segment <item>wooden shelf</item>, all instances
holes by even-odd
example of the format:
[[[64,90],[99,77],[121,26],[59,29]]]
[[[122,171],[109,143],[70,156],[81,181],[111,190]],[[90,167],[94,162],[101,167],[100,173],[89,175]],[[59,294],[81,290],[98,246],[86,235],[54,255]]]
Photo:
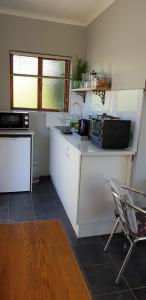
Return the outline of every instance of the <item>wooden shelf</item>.
[[[84,103],[85,103],[86,99],[86,93],[88,92],[92,92],[101,98],[102,103],[104,106],[105,100],[105,93],[106,91],[110,91],[112,89],[105,87],[101,87],[95,88],[92,87],[88,88],[83,88],[71,89],[72,92],[77,92],[75,93],[81,96]]]
[[[91,87],[89,88],[83,88],[71,89],[72,92],[83,92],[98,91],[109,91],[112,89],[104,87],[95,88]]]

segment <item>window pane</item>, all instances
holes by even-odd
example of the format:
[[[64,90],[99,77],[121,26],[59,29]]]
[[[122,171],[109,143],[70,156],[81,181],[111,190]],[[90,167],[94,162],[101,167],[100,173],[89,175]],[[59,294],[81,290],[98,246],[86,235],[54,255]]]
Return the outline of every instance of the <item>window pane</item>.
[[[62,76],[65,77],[65,61],[48,60],[43,60],[43,76],[51,76],[58,77]]]
[[[14,76],[13,79],[13,105],[14,107],[23,108],[37,108],[37,78]]]
[[[36,75],[38,74],[38,58],[33,57],[23,56],[14,55],[13,58],[13,73],[21,74]]]
[[[64,106],[64,80],[62,79],[43,79],[42,92],[42,108],[45,109],[56,109],[63,110]]]

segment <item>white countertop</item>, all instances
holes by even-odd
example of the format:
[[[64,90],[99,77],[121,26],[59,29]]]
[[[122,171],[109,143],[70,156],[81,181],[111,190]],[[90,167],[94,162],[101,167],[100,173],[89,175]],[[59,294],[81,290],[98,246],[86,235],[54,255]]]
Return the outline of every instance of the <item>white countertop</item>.
[[[121,150],[103,149],[100,148],[89,141],[81,141],[72,134],[64,134],[58,129],[54,127],[49,128],[52,130],[53,130],[61,136],[74,147],[84,156],[102,156],[125,155],[134,155],[136,152],[136,150],[129,148]]]
[[[15,135],[16,137],[16,135],[19,136],[28,136],[26,135],[30,136],[34,135],[34,132],[27,130],[0,130],[0,136],[8,136],[9,134],[9,136],[13,135],[11,136]]]

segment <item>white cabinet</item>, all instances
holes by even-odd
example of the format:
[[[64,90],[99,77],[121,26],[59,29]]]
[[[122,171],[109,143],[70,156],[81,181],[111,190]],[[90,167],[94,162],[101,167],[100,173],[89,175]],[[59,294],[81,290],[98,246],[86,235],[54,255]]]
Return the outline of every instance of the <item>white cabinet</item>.
[[[114,218],[114,204],[110,189],[107,180],[110,178],[116,179],[120,182],[125,185],[129,185],[130,181],[129,170],[131,170],[132,158],[131,156],[124,155],[122,156],[109,154],[108,156],[98,156],[82,157],[81,173],[80,182],[80,194],[78,210],[78,218],[77,223],[80,224],[79,229],[80,235],[86,235],[87,231],[90,236],[91,233],[96,234],[103,234],[110,233],[112,229]]]
[[[31,137],[0,137],[0,192],[3,193],[7,192],[11,192],[30,191],[31,189]]]
[[[79,185],[80,171],[80,167],[81,157],[79,152],[66,141],[65,141],[63,137],[58,134],[51,131],[50,134],[50,170],[51,176],[60,198],[64,206],[70,220],[75,230],[77,230],[77,215],[78,203]]]
[[[66,207],[66,211],[71,221],[74,226],[74,228],[77,223],[77,214],[78,206],[79,188],[80,172],[80,168],[81,158],[78,152],[72,147],[68,145],[65,145],[65,156],[64,160],[65,164],[64,169],[64,207]]]
[[[79,145],[77,142],[77,147],[70,142],[72,138],[66,138],[54,129],[50,129],[50,171],[52,178],[54,184],[65,209],[78,237],[94,235],[106,234],[111,232],[115,220],[114,217],[114,205],[107,181],[108,178],[114,178],[118,180],[123,184],[129,184],[130,182],[132,160],[132,156],[124,153],[124,151],[118,152],[109,151],[90,154],[90,144],[89,147],[85,144]],[[87,146],[89,150],[88,154],[83,153],[83,148]]]

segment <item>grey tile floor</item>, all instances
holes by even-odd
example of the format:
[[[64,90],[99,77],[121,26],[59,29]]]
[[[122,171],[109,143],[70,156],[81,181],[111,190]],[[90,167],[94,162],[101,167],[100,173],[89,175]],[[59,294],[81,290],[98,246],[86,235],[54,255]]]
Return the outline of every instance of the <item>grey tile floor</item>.
[[[116,235],[107,253],[103,253],[104,246],[107,240],[108,236],[98,236],[78,239],[65,212],[61,202],[51,181],[49,178],[41,178],[39,183],[34,184],[32,193],[18,193],[0,194],[0,223],[12,223],[36,220],[43,220],[56,218],[62,221],[66,232],[70,240],[73,249],[82,271],[89,287],[94,300],[146,300],[146,243],[141,243],[137,249],[133,253],[120,284],[121,285],[115,285],[115,280],[117,273],[128,250],[129,245],[122,247],[125,245],[126,241],[123,235],[121,234]]]

